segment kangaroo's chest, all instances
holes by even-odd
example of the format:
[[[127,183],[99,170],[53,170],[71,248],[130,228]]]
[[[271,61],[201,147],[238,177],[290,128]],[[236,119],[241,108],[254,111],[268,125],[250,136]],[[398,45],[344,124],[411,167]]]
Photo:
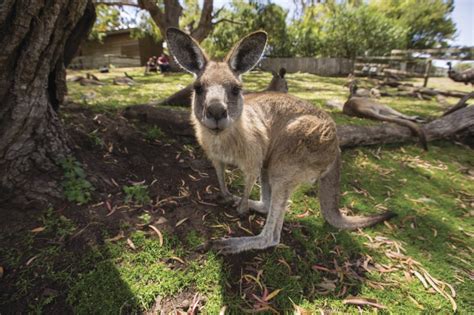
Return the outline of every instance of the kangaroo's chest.
[[[225,137],[225,139],[221,139],[218,137],[208,139],[204,139],[201,144],[208,157],[212,160],[217,160],[230,165],[234,165],[242,168],[246,163],[247,158],[246,153],[246,149],[245,142],[240,139],[236,139],[235,137]]]

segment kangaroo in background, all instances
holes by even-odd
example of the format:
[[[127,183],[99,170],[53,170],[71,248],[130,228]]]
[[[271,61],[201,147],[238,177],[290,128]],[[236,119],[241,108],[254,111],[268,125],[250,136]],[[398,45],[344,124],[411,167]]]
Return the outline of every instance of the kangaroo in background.
[[[363,118],[367,118],[376,120],[392,122],[409,128],[412,132],[418,136],[420,143],[424,150],[428,150],[427,142],[425,133],[423,131],[415,122],[422,122],[423,120],[416,116],[407,116],[395,110],[388,106],[379,103],[367,97],[360,97],[355,94],[358,87],[354,84],[350,86],[350,94],[348,99],[343,106],[343,113],[347,115]]]
[[[278,73],[274,71],[272,71],[272,79],[268,87],[263,91],[274,91],[279,92],[288,93],[288,84],[285,78],[286,70],[284,67],[280,68]]]
[[[322,214],[326,221],[337,228],[346,229],[355,229],[373,225],[392,217],[393,213],[389,212],[369,217],[343,215],[338,208],[340,192],[340,173],[341,161],[335,123],[327,113],[302,100],[284,93],[266,92],[243,95],[241,75],[250,70],[257,64],[265,49],[267,40],[267,33],[260,31],[250,34],[237,43],[222,62],[213,61],[208,58],[197,42],[185,33],[175,28],[168,28],[167,33],[168,47],[179,65],[195,75],[191,119],[193,123],[198,141],[215,167],[221,192],[224,198],[238,202],[237,210],[241,215],[251,209],[267,215],[266,223],[259,235],[250,237],[236,237],[212,241],[209,245],[225,254],[270,247],[279,244],[288,199],[298,184],[320,179],[320,201]],[[229,192],[225,184],[224,173],[226,164],[234,164],[243,171],[245,186],[242,198],[234,196]],[[259,201],[249,200],[250,193],[259,176],[261,183],[261,195]]]
[[[168,105],[187,106],[191,106],[192,96],[194,89],[193,83],[189,85],[175,93],[165,99],[153,104],[154,105]],[[286,93],[288,92],[288,87],[286,79],[284,77],[286,73],[286,69],[281,67],[278,73],[272,71],[273,76],[268,86],[263,92],[268,91],[276,91]],[[258,93],[260,92],[250,92],[244,91],[243,94]]]

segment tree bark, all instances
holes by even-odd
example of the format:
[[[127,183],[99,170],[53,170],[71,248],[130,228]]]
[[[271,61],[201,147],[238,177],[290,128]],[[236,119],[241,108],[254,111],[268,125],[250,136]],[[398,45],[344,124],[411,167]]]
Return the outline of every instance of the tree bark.
[[[6,0],[0,6],[0,96],[0,201],[11,200],[24,204],[33,201],[47,201],[48,197],[60,197],[60,189],[55,180],[55,175],[59,175],[57,163],[59,159],[71,153],[69,140],[54,109],[62,102],[66,92],[65,67],[72,58],[79,45],[80,40],[86,37],[95,19],[95,9],[91,0],[58,0],[46,1]]]
[[[390,143],[399,143],[411,141],[416,142],[417,138],[413,136],[408,128],[389,123],[382,123],[375,126],[365,126],[345,125],[337,126],[337,130],[340,144],[342,148]],[[123,114],[127,119],[137,119],[145,123],[156,124],[168,131],[180,135],[193,136],[194,133],[189,119],[190,115],[189,111],[181,110],[174,110],[166,108],[159,108],[148,105],[139,105],[127,107]],[[458,110],[449,115],[441,117],[429,123],[422,126],[428,141],[450,138],[467,130],[470,132],[474,129],[474,106],[463,108]]]

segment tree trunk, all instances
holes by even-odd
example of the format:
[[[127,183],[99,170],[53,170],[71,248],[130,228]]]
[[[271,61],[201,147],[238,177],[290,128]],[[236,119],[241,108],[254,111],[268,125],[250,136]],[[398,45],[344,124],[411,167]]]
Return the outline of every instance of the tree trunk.
[[[389,143],[398,143],[419,140],[413,136],[408,128],[389,123],[383,123],[375,126],[365,126],[345,125],[337,126],[337,131],[341,148]],[[123,114],[127,119],[137,119],[145,123],[156,124],[168,131],[180,135],[191,136],[195,135],[189,121],[190,112],[183,110],[174,110],[166,108],[159,108],[148,105],[137,105],[126,108]],[[466,131],[471,132],[474,128],[474,106],[458,109],[450,115],[444,116],[422,126],[428,141],[450,138],[458,134]]]
[[[48,197],[60,197],[60,188],[55,180],[55,175],[59,174],[57,163],[59,159],[71,153],[68,138],[54,109],[62,102],[66,92],[65,75],[65,68],[79,46],[80,40],[86,37],[95,19],[95,9],[91,0],[60,0],[44,1],[6,0],[0,6],[0,91],[0,201],[13,200],[22,204],[33,201],[48,201]]]
[[[179,21],[183,12],[183,8],[178,0],[164,0],[161,8],[156,0],[138,0],[138,7],[148,11],[153,20],[159,28],[163,38],[166,36],[166,28],[173,27],[179,28]],[[204,0],[200,18],[197,27],[194,29],[190,29],[190,35],[199,42],[200,42],[206,38],[212,30],[213,26],[212,20],[213,16],[213,0]],[[114,0],[113,2],[108,3],[100,2],[106,4],[114,4]],[[119,1],[116,3],[120,3],[124,1]]]

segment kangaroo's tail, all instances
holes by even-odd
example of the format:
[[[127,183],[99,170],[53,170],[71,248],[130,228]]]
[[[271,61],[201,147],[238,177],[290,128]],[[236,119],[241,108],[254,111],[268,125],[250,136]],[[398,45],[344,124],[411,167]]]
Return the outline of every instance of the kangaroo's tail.
[[[340,167],[341,169],[340,153],[338,153],[337,159],[328,171],[320,178],[320,190],[319,197],[322,214],[325,220],[334,227],[341,229],[347,229],[351,230],[371,226],[389,219],[395,216],[396,214],[392,212],[387,212],[372,216],[347,216],[341,213],[339,209],[340,185]]]

